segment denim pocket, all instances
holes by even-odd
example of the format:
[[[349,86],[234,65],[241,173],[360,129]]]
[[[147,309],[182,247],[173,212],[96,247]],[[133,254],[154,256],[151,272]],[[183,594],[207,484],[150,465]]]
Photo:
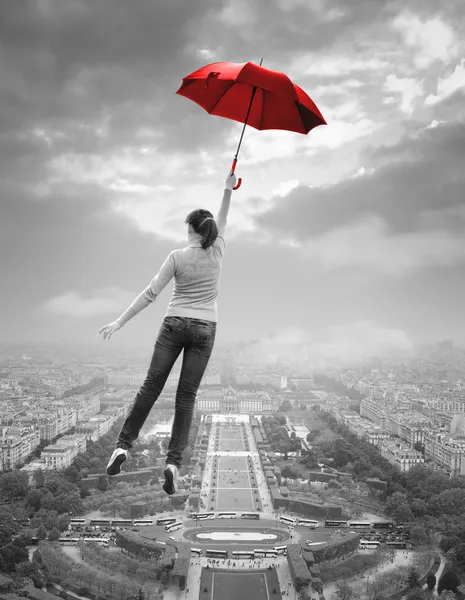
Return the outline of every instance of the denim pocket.
[[[202,321],[204,322],[197,322],[195,326],[195,331],[199,338],[206,340],[215,336],[216,330],[216,323],[214,322]]]
[[[183,332],[186,326],[183,317],[169,316],[165,318],[163,324],[167,330],[173,333],[178,332]]]

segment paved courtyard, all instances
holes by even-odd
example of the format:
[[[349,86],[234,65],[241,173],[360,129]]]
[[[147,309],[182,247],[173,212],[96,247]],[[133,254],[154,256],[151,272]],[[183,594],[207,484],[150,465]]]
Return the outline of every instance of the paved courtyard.
[[[273,599],[280,600],[281,596],[276,572],[274,569],[270,571],[252,572],[246,570],[237,572],[232,572],[202,569],[200,589],[200,599],[208,598],[208,600],[242,600],[250,598],[254,600],[269,600]]]
[[[207,508],[209,510],[254,512],[262,508],[259,494],[257,488],[252,488],[251,475],[245,456],[223,456],[218,457],[218,467],[212,471],[211,490]],[[221,452],[234,452],[245,451],[242,429],[238,427],[232,428],[222,425],[219,430],[219,441],[216,449]]]
[[[248,471],[246,458],[242,456],[237,457],[235,456],[227,457],[229,456],[219,456],[219,470],[222,471],[235,470],[244,471]]]

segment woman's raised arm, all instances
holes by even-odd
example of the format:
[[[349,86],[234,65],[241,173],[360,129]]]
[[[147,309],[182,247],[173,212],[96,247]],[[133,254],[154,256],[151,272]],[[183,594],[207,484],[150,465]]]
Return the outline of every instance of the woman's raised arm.
[[[227,221],[227,217],[229,212],[231,197],[233,188],[236,184],[237,180],[235,174],[231,172],[227,178],[225,183],[225,187],[223,196],[221,204],[216,220],[218,231],[218,236],[224,238],[225,229]]]

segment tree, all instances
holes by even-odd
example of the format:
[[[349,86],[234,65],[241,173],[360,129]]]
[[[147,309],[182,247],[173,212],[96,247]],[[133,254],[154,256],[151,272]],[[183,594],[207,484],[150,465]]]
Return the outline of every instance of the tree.
[[[425,593],[422,589],[418,588],[416,588],[407,595],[407,599],[405,600],[427,600],[427,597]]]
[[[405,493],[395,492],[388,498],[386,502],[385,509],[386,514],[391,515],[393,519],[399,522],[407,522],[413,520],[413,515],[409,505],[407,497]]]
[[[43,495],[40,490],[36,489],[32,489],[29,493],[26,498],[25,503],[25,508],[32,508],[36,513],[41,507]]]
[[[344,582],[341,582],[336,584],[334,595],[338,600],[357,600],[357,594],[349,585]]]
[[[432,542],[432,538],[431,533],[424,525],[418,522],[414,522],[409,528],[410,542],[415,546],[430,546]]]
[[[108,488],[108,482],[106,477],[105,476],[98,478],[98,482],[97,487],[100,491],[105,492]]]
[[[57,541],[60,539],[61,535],[60,536],[60,531],[57,527],[53,527],[50,531],[48,536],[48,540],[51,541]]]
[[[39,488],[44,486],[45,484],[45,475],[42,469],[40,468],[36,470],[35,470],[33,474],[33,478],[37,487]]]
[[[26,496],[29,491],[29,479],[27,473],[18,470],[1,474],[0,475],[0,500],[7,502],[14,500],[17,498]]]
[[[39,529],[38,527],[37,536],[38,540],[46,540],[47,536],[47,532],[44,526],[45,525],[40,525]]]
[[[65,469],[64,472],[65,475],[71,482],[76,483],[80,480],[80,475],[78,469],[73,465],[71,465]]]
[[[35,588],[40,589],[45,585],[45,581],[36,564],[27,561],[15,564],[15,571],[18,577],[26,577],[31,579],[33,583]]]
[[[296,479],[300,478],[300,472],[296,469],[290,465],[286,465],[282,467],[281,472],[281,476],[287,478],[294,479]]]
[[[291,405],[289,400],[284,400],[279,409],[280,411],[285,412],[292,410],[292,405]]]
[[[460,584],[460,580],[454,571],[449,570],[442,574],[437,587],[437,590],[439,594],[444,590],[449,590],[455,592]]]
[[[321,579],[317,577],[316,577],[312,579],[311,585],[312,589],[320,595],[323,593],[323,589],[324,589],[323,583]]]
[[[439,595],[440,600],[457,600],[457,596],[453,591],[447,590],[443,590]]]
[[[432,573],[430,573],[427,577],[426,581],[427,585],[430,590],[433,590],[436,584],[436,576]]]

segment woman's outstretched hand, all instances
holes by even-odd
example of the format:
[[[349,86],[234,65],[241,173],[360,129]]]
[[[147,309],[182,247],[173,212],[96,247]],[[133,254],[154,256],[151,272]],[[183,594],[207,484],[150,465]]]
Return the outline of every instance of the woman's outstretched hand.
[[[107,326],[102,327],[98,334],[103,333],[103,339],[107,339],[106,338],[110,339],[113,333],[114,333],[120,329],[121,329],[121,325],[116,321],[115,321],[111,323],[106,325]]]
[[[232,171],[228,176],[225,183],[225,189],[232,191],[235,186],[236,186],[237,180],[236,176]]]

